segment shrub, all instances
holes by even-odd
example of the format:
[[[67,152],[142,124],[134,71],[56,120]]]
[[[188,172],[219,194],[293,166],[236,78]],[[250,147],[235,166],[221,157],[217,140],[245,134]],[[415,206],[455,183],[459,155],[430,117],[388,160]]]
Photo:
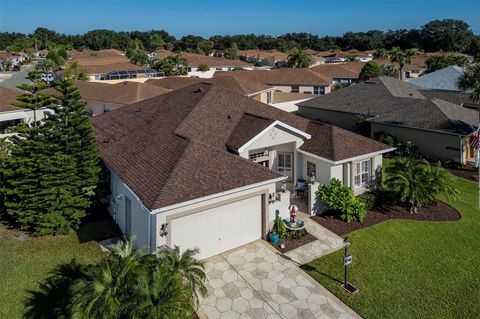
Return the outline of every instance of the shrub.
[[[285,225],[281,217],[279,216],[277,216],[274,221],[273,228],[272,226],[271,233],[276,234],[278,234],[280,238],[285,238],[287,234]]]
[[[342,183],[337,178],[333,178],[328,185],[321,185],[316,192],[316,198],[326,204],[330,209],[339,210],[343,213],[339,217],[345,221],[350,222],[356,220],[363,222],[366,208],[364,204],[357,199],[350,188]]]
[[[454,198],[459,194],[452,177],[439,163],[436,165],[431,165],[425,160],[421,161],[411,158],[398,158],[384,168],[384,173],[383,188],[391,192],[396,200],[404,204],[410,205],[410,213],[417,213],[417,208],[435,202],[439,194],[445,194],[447,197]]]
[[[376,206],[377,202],[377,197],[375,193],[371,192],[367,192],[357,196],[358,201],[362,202],[367,210],[370,210]]]
[[[208,65],[204,64],[200,64],[197,69],[198,71],[205,72],[210,70],[210,67]]]

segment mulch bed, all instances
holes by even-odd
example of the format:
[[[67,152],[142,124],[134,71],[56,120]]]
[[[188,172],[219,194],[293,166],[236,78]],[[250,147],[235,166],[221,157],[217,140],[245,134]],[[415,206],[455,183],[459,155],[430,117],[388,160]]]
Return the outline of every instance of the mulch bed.
[[[356,221],[348,223],[339,219],[339,213],[335,211],[327,211],[321,215],[311,217],[311,219],[338,235],[342,236],[352,231],[359,229],[366,228],[381,222],[392,219],[416,220],[423,221],[456,221],[460,219],[461,215],[456,209],[441,201],[436,202],[438,203],[419,208],[417,214],[410,214],[408,208],[406,207],[395,205],[386,205],[367,211],[366,217],[363,223]]]
[[[311,234],[307,232],[307,234],[301,238],[297,239],[292,239],[288,238],[284,239],[281,239],[277,245],[273,245],[269,240],[269,244],[276,248],[276,249],[282,253],[285,253],[307,244],[316,240],[317,240],[317,238]],[[280,248],[280,243],[284,243],[285,248]]]
[[[459,177],[472,181],[478,181],[478,169],[476,168],[472,165],[468,165],[464,167],[452,168],[448,168],[449,172],[458,177]]]

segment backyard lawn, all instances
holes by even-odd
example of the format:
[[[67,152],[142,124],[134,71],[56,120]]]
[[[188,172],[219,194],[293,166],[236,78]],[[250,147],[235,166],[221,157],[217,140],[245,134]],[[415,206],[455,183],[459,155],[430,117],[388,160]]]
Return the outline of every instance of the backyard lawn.
[[[312,276],[363,317],[372,318],[480,318],[480,212],[478,208],[477,187],[475,183],[459,178],[454,178],[461,193],[460,199],[448,202],[461,212],[462,218],[455,222],[432,222],[397,220],[392,220],[364,229],[352,232],[348,236],[352,243],[350,250],[354,262],[350,265],[350,281],[361,290],[356,296],[349,296],[341,290],[340,283],[343,279],[343,250],[313,261],[303,267]]]
[[[0,318],[6,318],[13,319],[22,318],[26,311],[25,302],[30,295],[29,291],[38,291],[41,283],[58,264],[67,263],[73,259],[84,264],[97,262],[102,257],[102,253],[97,244],[94,240],[104,239],[117,233],[108,218],[94,221],[86,222],[82,228],[76,232],[72,230],[67,236],[49,236],[37,238],[31,238],[17,231],[10,230],[0,224]]]

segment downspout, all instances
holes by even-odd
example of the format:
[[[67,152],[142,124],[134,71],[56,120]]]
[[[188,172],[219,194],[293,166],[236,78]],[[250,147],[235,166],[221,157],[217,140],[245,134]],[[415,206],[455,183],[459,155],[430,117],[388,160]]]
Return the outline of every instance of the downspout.
[[[463,137],[460,135],[459,134],[460,140],[460,162],[462,165],[465,164],[464,161],[464,144]]]

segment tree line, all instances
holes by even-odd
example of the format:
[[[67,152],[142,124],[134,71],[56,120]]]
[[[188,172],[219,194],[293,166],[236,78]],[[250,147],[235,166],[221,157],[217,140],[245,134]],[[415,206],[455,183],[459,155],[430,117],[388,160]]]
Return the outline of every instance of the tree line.
[[[431,21],[417,29],[402,29],[385,31],[377,30],[372,30],[365,32],[347,32],[341,36],[320,36],[315,34],[302,32],[298,33],[289,33],[278,36],[249,34],[231,35],[215,35],[208,38],[196,35],[187,35],[178,39],[164,30],[120,32],[101,29],[89,31],[83,34],[69,35],[40,27],[31,34],[0,32],[0,50],[18,47],[27,46],[43,49],[56,45],[65,45],[79,50],[86,49],[97,50],[114,48],[126,51],[131,40],[139,40],[146,51],[151,51],[162,48],[175,51],[185,51],[205,54],[209,54],[215,50],[226,50],[235,44],[241,50],[252,49],[288,51],[294,48],[310,49],[318,51],[335,50],[374,50],[382,48],[389,49],[396,47],[404,50],[414,48],[428,52],[440,51],[453,52],[462,52],[478,56],[480,55],[480,35],[475,35],[468,24],[462,20],[444,19]]]

